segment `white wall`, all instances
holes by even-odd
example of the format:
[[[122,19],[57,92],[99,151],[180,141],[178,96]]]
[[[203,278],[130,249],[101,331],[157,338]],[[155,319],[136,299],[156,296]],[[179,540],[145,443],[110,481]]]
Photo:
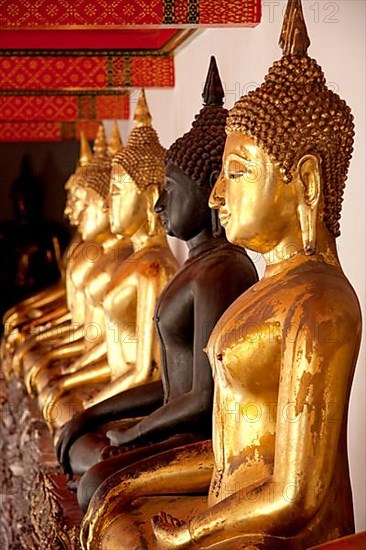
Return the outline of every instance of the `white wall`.
[[[309,50],[309,55],[315,58],[323,68],[329,84],[351,107],[355,116],[356,132],[355,148],[345,194],[342,217],[342,234],[338,241],[340,258],[344,270],[354,287],[363,306],[365,302],[365,81],[365,36],[364,29],[366,4],[364,0],[303,0],[304,12],[312,45]],[[155,126],[160,136],[162,144],[167,147],[178,137],[189,129],[194,116],[201,107],[201,94],[210,55],[215,54],[226,91],[226,105],[229,109],[241,95],[262,82],[267,70],[274,60],[282,55],[277,45],[280,32],[284,0],[263,0],[263,15],[261,24],[256,29],[212,29],[203,31],[188,45],[177,54],[175,62],[176,70],[176,87],[171,90],[161,89],[147,90],[147,96]],[[366,529],[365,450],[365,346],[364,341],[355,375],[350,406],[349,433],[349,449],[357,530]],[[257,258],[257,268],[261,273],[263,268],[262,260]],[[137,90],[132,97],[137,100]],[[127,133],[127,125],[122,130]]]

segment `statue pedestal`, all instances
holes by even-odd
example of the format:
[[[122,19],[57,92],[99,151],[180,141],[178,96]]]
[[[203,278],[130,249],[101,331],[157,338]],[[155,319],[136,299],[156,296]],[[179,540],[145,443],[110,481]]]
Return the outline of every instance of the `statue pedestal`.
[[[336,540],[314,547],[308,550],[365,550],[366,546],[366,531],[361,533]]]

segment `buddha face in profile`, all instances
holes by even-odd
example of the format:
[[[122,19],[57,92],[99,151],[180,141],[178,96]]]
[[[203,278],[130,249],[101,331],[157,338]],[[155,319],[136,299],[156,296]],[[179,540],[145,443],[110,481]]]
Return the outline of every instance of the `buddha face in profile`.
[[[188,241],[203,230],[210,225],[210,212],[207,206],[208,192],[204,187],[199,185],[195,182],[181,169],[170,163],[166,166],[164,188],[155,205],[155,212],[159,214],[164,228],[167,234],[185,241]]]
[[[81,215],[84,210],[85,210],[86,206],[87,192],[85,188],[79,185],[74,184],[68,188],[67,198],[67,202],[65,210],[65,214],[69,217],[71,224],[76,226],[79,224]]]
[[[226,129],[227,139],[224,155],[223,170],[211,196],[211,207],[219,209],[221,221],[225,227],[228,239],[233,242],[264,253],[287,241],[286,245],[293,243],[299,251],[301,246],[306,255],[313,255],[317,249],[317,239],[320,234],[330,241],[340,234],[340,216],[346,177],[353,146],[353,118],[349,108],[337,95],[326,87],[324,74],[318,64],[304,53],[303,55],[285,55],[271,67],[263,85],[239,99],[229,113]]]
[[[228,112],[223,106],[224,92],[215,59],[212,56],[202,96],[203,100],[203,106],[193,121],[191,129],[172,144],[165,155],[165,182],[164,189],[155,206],[155,212],[159,213],[162,222],[167,234],[185,241],[189,241],[204,230],[216,238],[221,232],[216,215],[208,208],[208,198],[222,166],[222,155],[226,138],[225,129]]]
[[[223,169],[211,195],[210,206],[219,209],[219,220],[225,228],[228,240],[234,243],[256,251],[265,253],[277,246],[288,235],[300,238],[299,208],[304,207],[305,194],[309,198],[310,186],[313,191],[312,202],[314,207],[318,205],[321,181],[318,158],[313,155],[308,155],[299,162],[293,171],[291,183],[285,183],[278,164],[272,161],[267,152],[255,143],[253,139],[241,132],[233,132],[227,137],[223,160]],[[306,205],[311,209],[311,204]]]
[[[144,194],[138,187],[131,176],[127,173],[121,165],[115,164],[112,168],[111,180],[110,217],[110,222],[112,233],[119,234],[130,237],[141,227],[146,220],[146,214],[147,206]]]
[[[79,227],[79,231],[84,241],[85,240],[89,240],[94,238],[99,234],[107,229],[109,224],[108,215],[105,208],[105,202],[101,196],[91,189],[86,190],[85,206],[80,215]]]

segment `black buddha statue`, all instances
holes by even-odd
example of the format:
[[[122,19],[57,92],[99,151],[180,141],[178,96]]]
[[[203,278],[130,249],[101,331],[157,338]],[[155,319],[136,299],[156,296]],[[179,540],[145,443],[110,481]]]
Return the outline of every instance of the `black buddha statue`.
[[[72,419],[64,428],[57,445],[58,458],[66,470],[81,473],[92,461],[96,462],[80,480],[78,491],[79,504],[85,509],[94,490],[110,475],[125,466],[168,449],[196,441],[210,439],[213,399],[213,379],[208,359],[204,351],[209,336],[219,318],[232,302],[257,280],[256,269],[244,250],[229,243],[223,234],[215,211],[210,210],[208,203],[210,193],[220,171],[225,139],[225,126],[227,111],[222,107],[224,93],[214,58],[212,58],[203,95],[204,106],[196,118],[190,131],[172,145],[166,155],[166,175],[165,186],[155,206],[167,233],[186,242],[189,250],[188,258],[163,291],[157,305],[154,320],[160,343],[162,380],[133,388],[86,410]],[[122,421],[134,417],[144,417],[138,421]],[[107,421],[122,420],[110,427]],[[98,433],[82,435],[94,430]]]

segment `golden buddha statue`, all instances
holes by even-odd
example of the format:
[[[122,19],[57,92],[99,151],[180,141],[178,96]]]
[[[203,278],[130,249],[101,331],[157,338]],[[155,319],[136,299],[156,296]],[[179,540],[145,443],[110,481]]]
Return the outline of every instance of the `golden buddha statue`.
[[[211,206],[217,208],[229,241],[263,253],[267,264],[263,279],[245,293],[225,312],[210,337],[207,348],[215,383],[213,415],[213,452],[201,443],[162,454],[124,469],[107,480],[93,496],[83,523],[81,538],[83,548],[118,549],[117,540],[125,540],[124,549],[140,547],[173,549],[184,548],[287,550],[303,549],[352,533],[354,529],[352,499],[347,456],[347,414],[349,397],[361,336],[361,316],[358,300],[339,263],[336,248],[343,191],[353,144],[353,122],[350,110],[344,101],[327,88],[322,70],[307,54],[309,42],[299,0],[289,0],[281,38],[283,57],[272,66],[262,85],[239,100],[229,114],[222,173],[211,194]],[[211,479],[207,503],[191,493],[202,493],[210,475]],[[111,522],[116,510],[121,514],[117,521]],[[153,525],[154,541],[150,525],[151,515]],[[155,515],[164,508],[170,511]]]
[[[99,250],[93,241],[92,252],[96,259],[92,262],[93,267],[85,276],[79,271],[77,275],[84,287],[80,286],[83,291],[86,306],[83,323],[78,326],[73,320],[73,325],[77,329],[72,332],[72,342],[59,342],[56,350],[52,350],[42,358],[41,367],[37,366],[38,372],[33,381],[35,393],[39,394],[52,380],[66,373],[73,372],[80,368],[84,359],[85,349],[92,348],[98,343],[103,341],[105,337],[104,313],[102,307],[102,299],[105,291],[119,265],[132,253],[130,240],[106,231],[97,233],[96,242],[101,244],[101,254],[96,256]],[[80,225],[83,233],[83,222],[86,228],[88,224],[92,227],[87,233],[101,226],[97,219],[99,217],[104,226],[109,223],[107,203],[109,199],[110,158],[123,148],[117,124],[115,123],[108,146],[108,156],[104,156],[104,163],[101,168],[98,157],[96,163],[91,162],[89,169],[85,170],[83,176],[86,188],[95,198],[83,213]],[[66,355],[73,360],[71,365],[59,362],[54,366],[50,363]],[[94,203],[95,209],[90,208]],[[88,218],[84,219],[88,213]]]
[[[83,241],[75,252],[71,261],[67,279],[68,287],[68,305],[71,315],[71,322],[64,327],[56,326],[41,335],[41,342],[37,342],[34,351],[27,350],[27,354],[23,360],[26,385],[29,391],[36,393],[51,379],[58,374],[59,366],[56,370],[48,367],[55,360],[72,358],[84,351],[85,345],[84,335],[86,322],[94,322],[93,314],[94,310],[93,304],[86,300],[85,291],[85,286],[89,277],[100,272],[102,260],[107,256],[111,262],[114,258],[116,246],[126,248],[126,255],[130,253],[129,241],[121,245],[115,235],[110,233],[108,216],[105,207],[109,190],[110,168],[110,157],[107,150],[107,145],[103,126],[101,124],[94,146],[94,157],[89,163],[81,167],[73,184],[73,194],[75,202],[81,205],[78,228]],[[46,370],[45,378],[40,380],[40,389],[36,379]]]
[[[87,302],[93,307],[87,309],[85,324],[87,328],[89,325],[96,328],[99,333],[88,338],[88,334],[84,335],[86,347],[90,347],[99,340],[102,340],[105,333],[105,319],[102,302],[106,289],[113,277],[114,272],[119,266],[132,252],[132,246],[129,239],[115,233],[111,233],[111,240],[103,244],[104,254],[96,267],[86,279],[85,284],[85,294]],[[123,146],[117,123],[115,120],[112,130],[111,138],[108,144],[108,151],[110,158],[122,150]],[[105,209],[108,213],[110,198],[110,170],[109,177],[104,193],[105,203]],[[109,216],[107,221],[110,223]]]
[[[83,359],[82,368],[66,374],[45,389],[38,398],[51,429],[60,427],[71,418],[75,402],[82,402],[87,406],[103,400],[135,385],[160,379],[158,343],[153,324],[153,317],[156,304],[161,292],[177,268],[177,262],[170,250],[165,233],[154,209],[154,205],[160,193],[164,177],[164,150],[152,125],[144,91],[142,91],[134,114],[134,127],[129,137],[126,148],[113,157],[111,176],[110,222],[113,233],[131,239],[134,253],[120,265],[108,286],[103,301],[106,331],[106,342],[89,351],[90,361]],[[103,383],[105,388],[89,399],[80,397],[81,392]]]
[[[111,246],[111,240],[116,241],[115,236],[110,233],[108,216],[106,210],[106,203],[109,191],[110,165],[111,161],[106,140],[104,128],[101,123],[94,144],[94,155],[91,161],[81,168],[77,181],[81,190],[74,186],[74,193],[81,192],[84,196],[84,207],[80,215],[78,229],[85,245],[85,251],[86,261],[81,263],[80,269],[73,269],[70,276],[75,290],[69,306],[72,314],[73,322],[83,324],[85,321],[87,305],[84,286],[86,278],[94,271],[98,270],[98,262],[103,255],[104,247]]]

